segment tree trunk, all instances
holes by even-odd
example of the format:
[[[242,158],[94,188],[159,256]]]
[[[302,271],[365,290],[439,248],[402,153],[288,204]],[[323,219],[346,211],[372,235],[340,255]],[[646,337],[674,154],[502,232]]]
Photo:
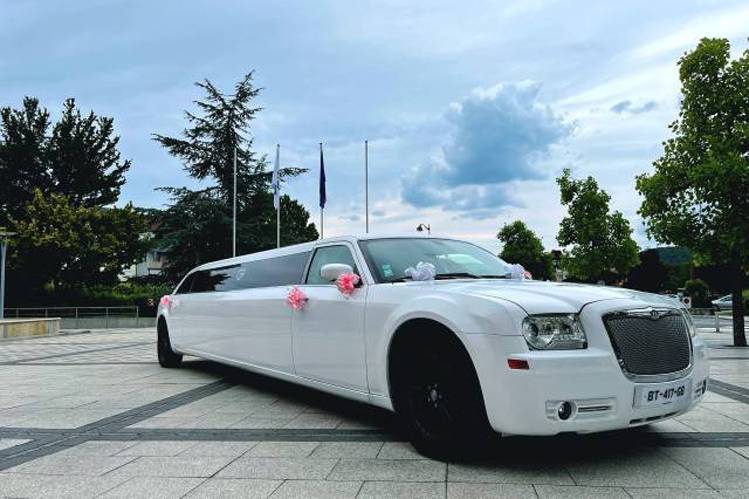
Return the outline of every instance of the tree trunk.
[[[732,303],[733,325],[734,346],[741,347],[747,346],[744,321],[743,289],[744,275],[741,262],[737,255],[733,255],[731,264],[731,268],[733,277],[732,290]]]

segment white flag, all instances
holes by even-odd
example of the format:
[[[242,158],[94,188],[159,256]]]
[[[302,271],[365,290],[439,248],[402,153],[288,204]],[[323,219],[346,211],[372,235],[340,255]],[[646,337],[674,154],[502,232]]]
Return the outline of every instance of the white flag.
[[[273,205],[276,210],[280,210],[280,177],[279,170],[280,158],[279,160],[280,152],[280,147],[281,146],[277,145],[276,156],[274,168],[272,178],[272,186],[274,197]]]

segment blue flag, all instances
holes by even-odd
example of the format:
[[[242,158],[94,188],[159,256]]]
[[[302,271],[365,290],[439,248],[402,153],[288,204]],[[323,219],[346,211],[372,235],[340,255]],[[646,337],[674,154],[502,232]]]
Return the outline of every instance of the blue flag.
[[[319,189],[320,200],[319,203],[321,208],[324,208],[326,201],[326,180],[324,168],[324,164],[322,144],[320,144],[320,166]]]

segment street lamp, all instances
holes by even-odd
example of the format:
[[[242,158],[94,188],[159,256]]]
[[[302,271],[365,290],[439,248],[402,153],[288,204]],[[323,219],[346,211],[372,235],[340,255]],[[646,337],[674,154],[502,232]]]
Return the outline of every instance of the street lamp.
[[[426,229],[428,233],[428,235],[431,235],[431,227],[429,224],[425,224],[421,223],[417,226],[416,231],[419,232],[423,232],[424,229]]]
[[[5,283],[6,270],[5,265],[8,240],[17,233],[7,232],[1,229],[0,230],[0,271],[2,272],[0,275],[0,319],[4,319],[4,305]]]

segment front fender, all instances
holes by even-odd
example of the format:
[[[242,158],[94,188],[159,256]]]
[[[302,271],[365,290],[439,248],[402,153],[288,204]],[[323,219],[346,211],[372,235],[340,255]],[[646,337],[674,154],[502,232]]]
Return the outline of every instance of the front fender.
[[[422,292],[414,297],[413,290],[390,287],[379,289],[375,285],[368,295],[366,326],[367,356],[369,379],[369,385],[373,403],[390,408],[388,376],[388,359],[389,351],[394,335],[403,324],[414,319],[423,319],[432,320],[444,326],[454,333],[465,347],[475,365],[475,358],[472,343],[466,340],[466,335],[478,333],[512,336],[520,335],[520,325],[526,314],[519,306],[505,300],[471,296],[463,296],[437,292]]]

